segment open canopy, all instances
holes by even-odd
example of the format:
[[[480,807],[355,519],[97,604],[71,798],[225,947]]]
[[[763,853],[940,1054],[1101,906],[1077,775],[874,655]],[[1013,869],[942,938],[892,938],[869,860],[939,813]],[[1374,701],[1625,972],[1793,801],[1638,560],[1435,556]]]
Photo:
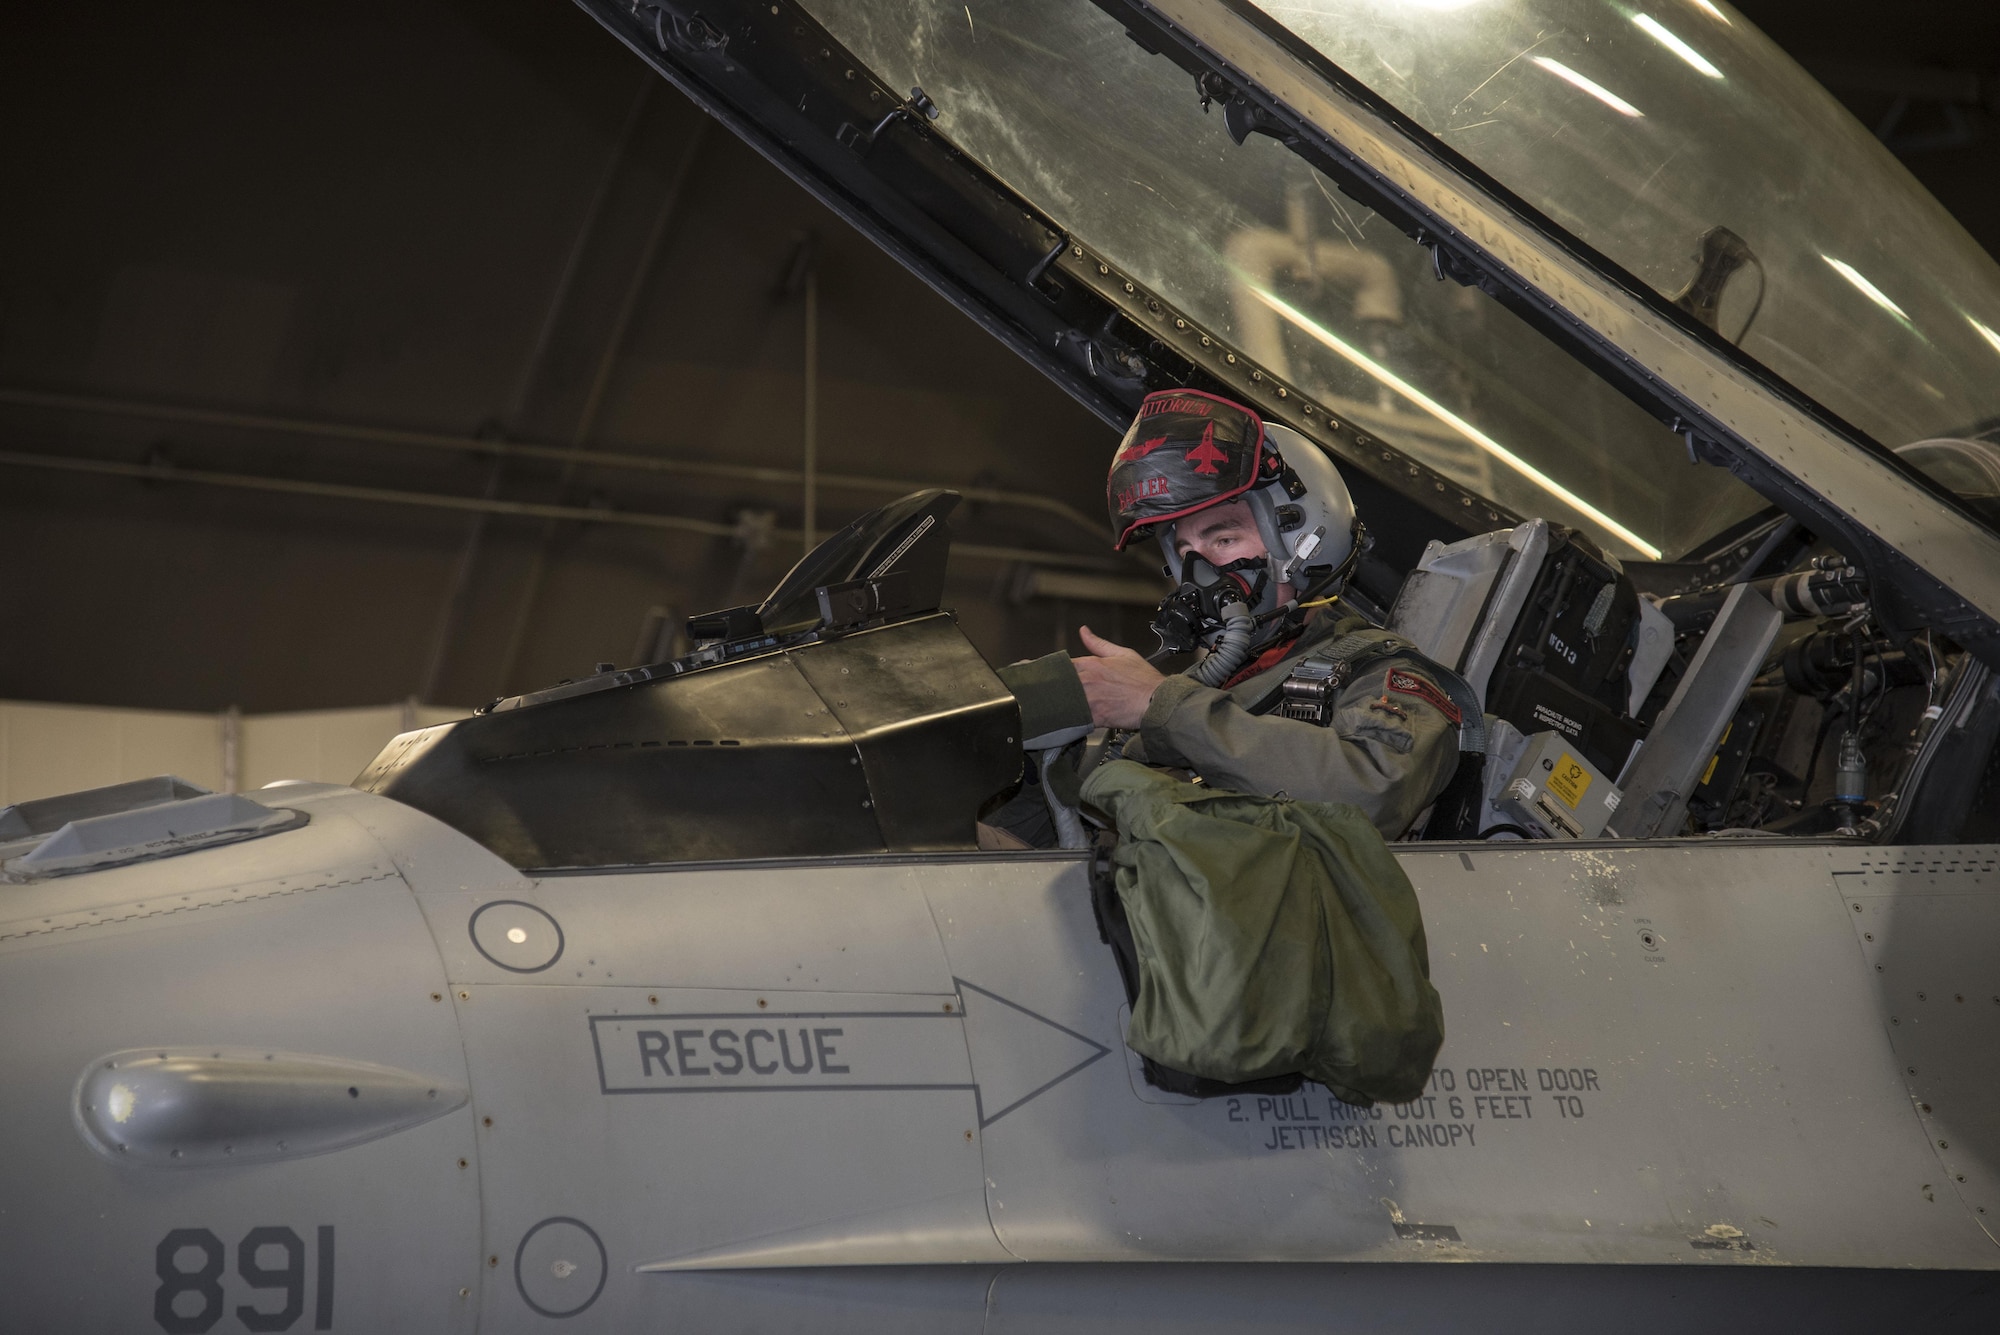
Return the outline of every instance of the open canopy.
[[[1981,644],[2000,615],[2000,538],[1978,514],[1892,448],[1924,438],[1977,436],[2000,420],[2000,271],[1868,134],[1741,17],[1707,0],[1665,0],[1642,9],[1606,0],[1106,0],[840,0],[650,8],[583,0],[650,60],[1111,421],[1128,415],[1144,391],[1184,378],[1218,387],[1314,438],[1352,467],[1475,530],[1533,514],[1580,526],[1623,555],[1672,559],[1774,501],[1869,566],[1885,625],[1929,625]]]

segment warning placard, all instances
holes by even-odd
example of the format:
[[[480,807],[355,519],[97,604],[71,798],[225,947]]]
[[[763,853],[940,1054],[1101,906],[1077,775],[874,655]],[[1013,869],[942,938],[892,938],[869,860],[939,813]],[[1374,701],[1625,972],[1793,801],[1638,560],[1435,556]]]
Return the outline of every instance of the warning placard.
[[[1588,770],[1569,753],[1563,752],[1559,756],[1547,783],[1547,790],[1566,804],[1572,811],[1576,810],[1592,782],[1592,778]]]

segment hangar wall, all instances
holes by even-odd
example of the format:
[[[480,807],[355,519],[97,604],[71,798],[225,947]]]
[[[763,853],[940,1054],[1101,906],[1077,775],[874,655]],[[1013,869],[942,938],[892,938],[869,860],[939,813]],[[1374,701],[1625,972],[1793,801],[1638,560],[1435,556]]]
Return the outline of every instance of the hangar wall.
[[[801,258],[814,275],[819,473],[1033,493],[1097,518],[1085,527],[1041,509],[968,503],[953,520],[962,541],[1106,559],[1100,487],[1115,434],[699,112],[571,5],[554,0],[411,4],[379,0],[308,10],[221,0],[198,15],[116,0],[101,8],[24,10],[0,45],[0,146],[23,206],[0,210],[0,510],[0,623],[34,630],[0,638],[0,697],[174,709],[276,711],[403,699],[478,701],[630,660],[649,607],[696,613],[762,596],[801,552],[806,305]],[[1055,647],[1065,617],[1102,627],[1105,611],[1012,597],[1011,570],[993,560],[957,562],[948,599],[984,651],[1002,660]],[[413,446],[409,432],[764,471],[761,476],[670,473]],[[674,518],[698,527],[650,528],[359,501],[331,487]],[[820,534],[891,497],[827,480],[816,491]],[[201,483],[222,473],[323,490],[285,494]],[[239,424],[145,416],[134,404],[231,415]],[[156,468],[140,478],[63,470],[47,461]],[[317,433],[241,424],[244,418],[312,423]]]
[[[396,733],[465,717],[469,710],[404,703],[398,705],[257,715],[93,707],[0,700],[0,807],[23,801],[169,773],[213,791],[252,791],[279,778],[349,783]]]

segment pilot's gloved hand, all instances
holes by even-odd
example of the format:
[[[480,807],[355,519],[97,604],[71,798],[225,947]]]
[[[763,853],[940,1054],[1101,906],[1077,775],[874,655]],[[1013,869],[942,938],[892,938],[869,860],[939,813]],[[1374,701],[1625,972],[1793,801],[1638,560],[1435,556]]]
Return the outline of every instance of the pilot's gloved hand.
[[[1090,656],[1072,660],[1089,704],[1094,722],[1100,726],[1128,730],[1137,730],[1158,687],[1166,680],[1163,674],[1139,652],[1104,639],[1085,626],[1080,628],[1080,637]]]

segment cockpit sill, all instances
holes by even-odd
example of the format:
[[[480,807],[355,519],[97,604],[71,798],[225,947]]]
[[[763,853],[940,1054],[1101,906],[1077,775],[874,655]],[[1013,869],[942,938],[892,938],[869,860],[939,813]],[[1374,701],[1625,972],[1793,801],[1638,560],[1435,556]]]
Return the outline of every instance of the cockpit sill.
[[[999,860],[1022,863],[1086,864],[1093,854],[1088,850],[1038,849],[1008,849],[980,851],[902,852],[671,861],[609,865],[523,867],[520,872],[531,880],[645,874],[729,871],[769,871],[822,867],[861,867],[983,865]],[[1748,832],[1660,838],[1504,842],[1473,840],[1406,841],[1390,845],[1397,856],[1585,855],[1647,849],[1739,847],[1760,849],[1777,848],[1875,849],[1878,845],[1856,836],[1794,837]]]
[[[790,871],[807,867],[939,867],[945,865],[989,865],[995,861],[1087,863],[1091,849],[1061,849],[1057,847],[1014,847],[976,851],[939,851],[935,853],[834,853],[804,857],[718,857],[704,861],[636,861],[608,867],[522,867],[519,872],[539,882],[583,875],[658,875],[667,871]],[[1748,831],[1647,839],[1566,839],[1557,843],[1532,838],[1500,843],[1486,839],[1418,839],[1390,845],[1399,857],[1426,855],[1489,857],[1496,855],[1535,855],[1539,857],[1625,853],[1639,849],[1711,849],[1717,847],[1825,847],[1829,849],[1873,849],[1879,845],[1856,835],[1816,835],[1805,837]]]

